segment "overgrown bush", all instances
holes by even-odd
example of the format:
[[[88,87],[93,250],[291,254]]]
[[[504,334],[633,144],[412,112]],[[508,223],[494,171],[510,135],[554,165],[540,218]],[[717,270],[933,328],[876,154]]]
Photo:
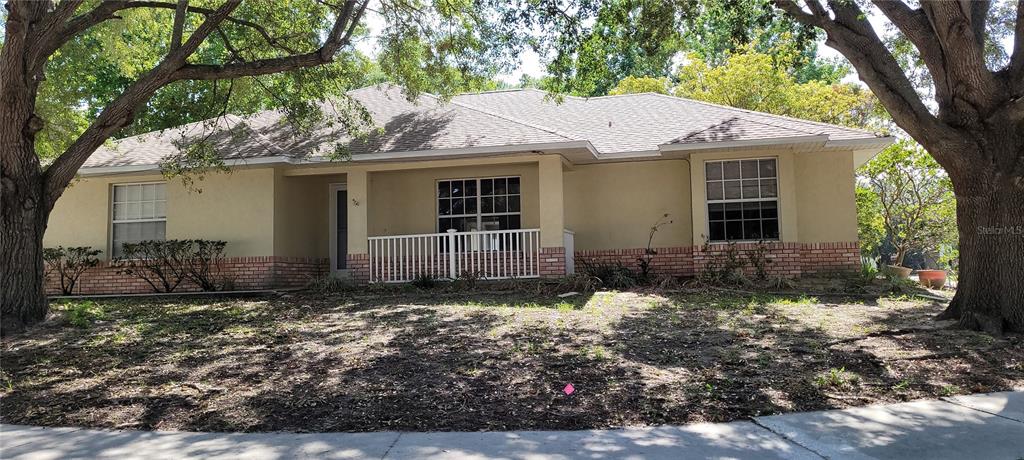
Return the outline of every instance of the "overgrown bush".
[[[648,242],[643,254],[637,260],[639,271],[639,281],[646,283],[650,281],[651,265],[654,256],[657,255],[657,251],[653,248],[653,240],[656,234],[661,227],[673,223],[669,218],[669,214],[665,213],[650,229]]]
[[[747,262],[733,242],[726,243],[724,251],[719,251],[707,241],[702,248],[702,253],[711,255],[696,276],[699,281],[709,284],[745,284],[749,282],[743,272]]]
[[[329,274],[315,276],[311,276],[305,287],[306,289],[319,294],[338,294],[347,292],[353,289],[354,284],[350,279],[333,276]]]
[[[432,274],[428,273],[418,273],[411,282],[413,286],[420,289],[429,290],[436,288],[438,284],[439,278]]]
[[[621,262],[604,262],[584,259],[580,261],[580,267],[583,274],[596,279],[601,287],[620,290],[629,289],[634,287],[640,284],[640,275],[622,264]]]
[[[98,255],[103,251],[87,246],[66,248],[59,246],[55,248],[44,248],[43,254],[47,277],[55,273],[59,276],[62,295],[72,295],[75,287],[81,275],[90,268],[96,267],[99,263]]]
[[[224,258],[224,250],[227,243],[223,241],[192,239],[190,240],[149,240],[136,243],[122,243],[122,255],[115,260],[115,264],[119,266],[122,273],[137,276],[151,286],[154,292],[172,292],[187,278],[205,291],[217,290],[222,284],[219,279],[220,265]]]
[[[758,241],[755,245],[754,249],[747,251],[747,260],[752,268],[753,268],[756,279],[760,281],[766,281],[768,278],[768,274],[767,270],[768,266],[772,261],[767,257],[769,252],[768,245],[762,241]]]
[[[585,272],[580,272],[562,277],[559,281],[557,291],[562,292],[590,292],[595,290],[601,286],[601,280]]]
[[[190,244],[189,253],[185,260],[187,274],[189,279],[197,285],[204,291],[215,291],[223,288],[224,282],[220,277],[220,268],[225,256],[225,248],[227,243],[223,241],[194,239],[196,240],[187,240]]]
[[[479,271],[463,270],[454,281],[452,284],[453,288],[457,290],[467,290],[475,289],[478,282],[483,278],[483,272]]]

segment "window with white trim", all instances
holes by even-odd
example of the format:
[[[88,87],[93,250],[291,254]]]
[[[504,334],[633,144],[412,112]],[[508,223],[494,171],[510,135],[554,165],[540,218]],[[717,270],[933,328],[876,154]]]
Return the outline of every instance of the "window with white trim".
[[[438,232],[445,232],[449,229],[460,231],[509,230],[521,228],[521,209],[520,176],[507,177],[441,180],[437,182],[437,196]]]
[[[767,159],[755,159],[712,161],[705,162],[706,194],[708,213],[708,222],[709,240],[713,242],[779,240],[778,193],[777,160],[773,158]]]
[[[132,243],[149,240],[164,240],[166,228],[166,183],[144,183],[142,184],[117,184],[113,186],[112,209],[112,246],[111,254],[115,257],[121,256],[123,243]]]

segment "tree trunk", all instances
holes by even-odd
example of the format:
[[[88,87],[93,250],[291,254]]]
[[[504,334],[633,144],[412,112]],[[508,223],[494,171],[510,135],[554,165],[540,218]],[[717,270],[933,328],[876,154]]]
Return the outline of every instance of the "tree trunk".
[[[960,268],[957,291],[951,303],[938,318],[959,320],[961,327],[998,334],[1011,331],[1024,332],[1024,178],[1009,176],[996,170],[980,171],[975,170],[966,174],[951,174],[957,199],[957,213],[959,234]]]
[[[0,207],[0,268],[2,272],[0,285],[0,336],[24,330],[28,326],[42,321],[46,316],[48,304],[44,289],[44,266],[42,254],[43,240],[50,208],[43,198],[43,180],[38,174],[24,175],[17,177],[8,176],[5,171],[2,180],[2,203]]]

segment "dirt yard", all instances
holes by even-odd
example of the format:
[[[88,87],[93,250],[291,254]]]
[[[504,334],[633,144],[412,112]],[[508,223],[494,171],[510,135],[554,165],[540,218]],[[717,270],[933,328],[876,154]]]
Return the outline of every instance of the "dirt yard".
[[[1003,390],[1024,386],[1024,337],[995,337],[948,328],[930,319],[942,306],[908,298],[856,299],[735,295],[718,292],[658,294],[600,292],[561,299],[552,295],[417,292],[409,290],[369,295],[316,296],[307,294],[249,299],[184,299],[80,302],[57,305],[51,319],[27,334],[3,339],[0,381],[0,418],[4,423],[198,431],[312,431],[574,429],[734,420],[756,415],[835,408],[965,393]],[[570,382],[577,390],[569,396],[562,391]]]

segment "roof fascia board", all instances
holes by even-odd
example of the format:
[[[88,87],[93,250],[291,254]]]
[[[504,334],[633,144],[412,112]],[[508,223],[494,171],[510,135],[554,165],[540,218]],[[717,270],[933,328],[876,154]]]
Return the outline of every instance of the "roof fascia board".
[[[351,163],[382,161],[398,161],[430,159],[453,156],[477,156],[528,152],[559,149],[585,149],[596,159],[599,154],[589,141],[567,141],[565,142],[543,143],[445,149],[371,153],[353,156]],[[254,165],[295,164],[317,164],[334,162],[332,160],[304,158],[300,159],[284,156],[275,156],[245,159],[225,159],[224,164],[228,167]],[[147,164],[145,165],[133,165],[90,167],[80,168],[78,176],[96,176],[160,171],[159,164]]]
[[[144,172],[157,172],[161,170],[159,164],[145,164],[143,165],[124,165],[118,166],[84,167],[79,169],[78,176],[95,176],[121,174]],[[285,164],[295,164],[296,162],[293,158],[284,156],[232,159],[224,160],[224,165],[230,167],[237,166],[260,165]]]

